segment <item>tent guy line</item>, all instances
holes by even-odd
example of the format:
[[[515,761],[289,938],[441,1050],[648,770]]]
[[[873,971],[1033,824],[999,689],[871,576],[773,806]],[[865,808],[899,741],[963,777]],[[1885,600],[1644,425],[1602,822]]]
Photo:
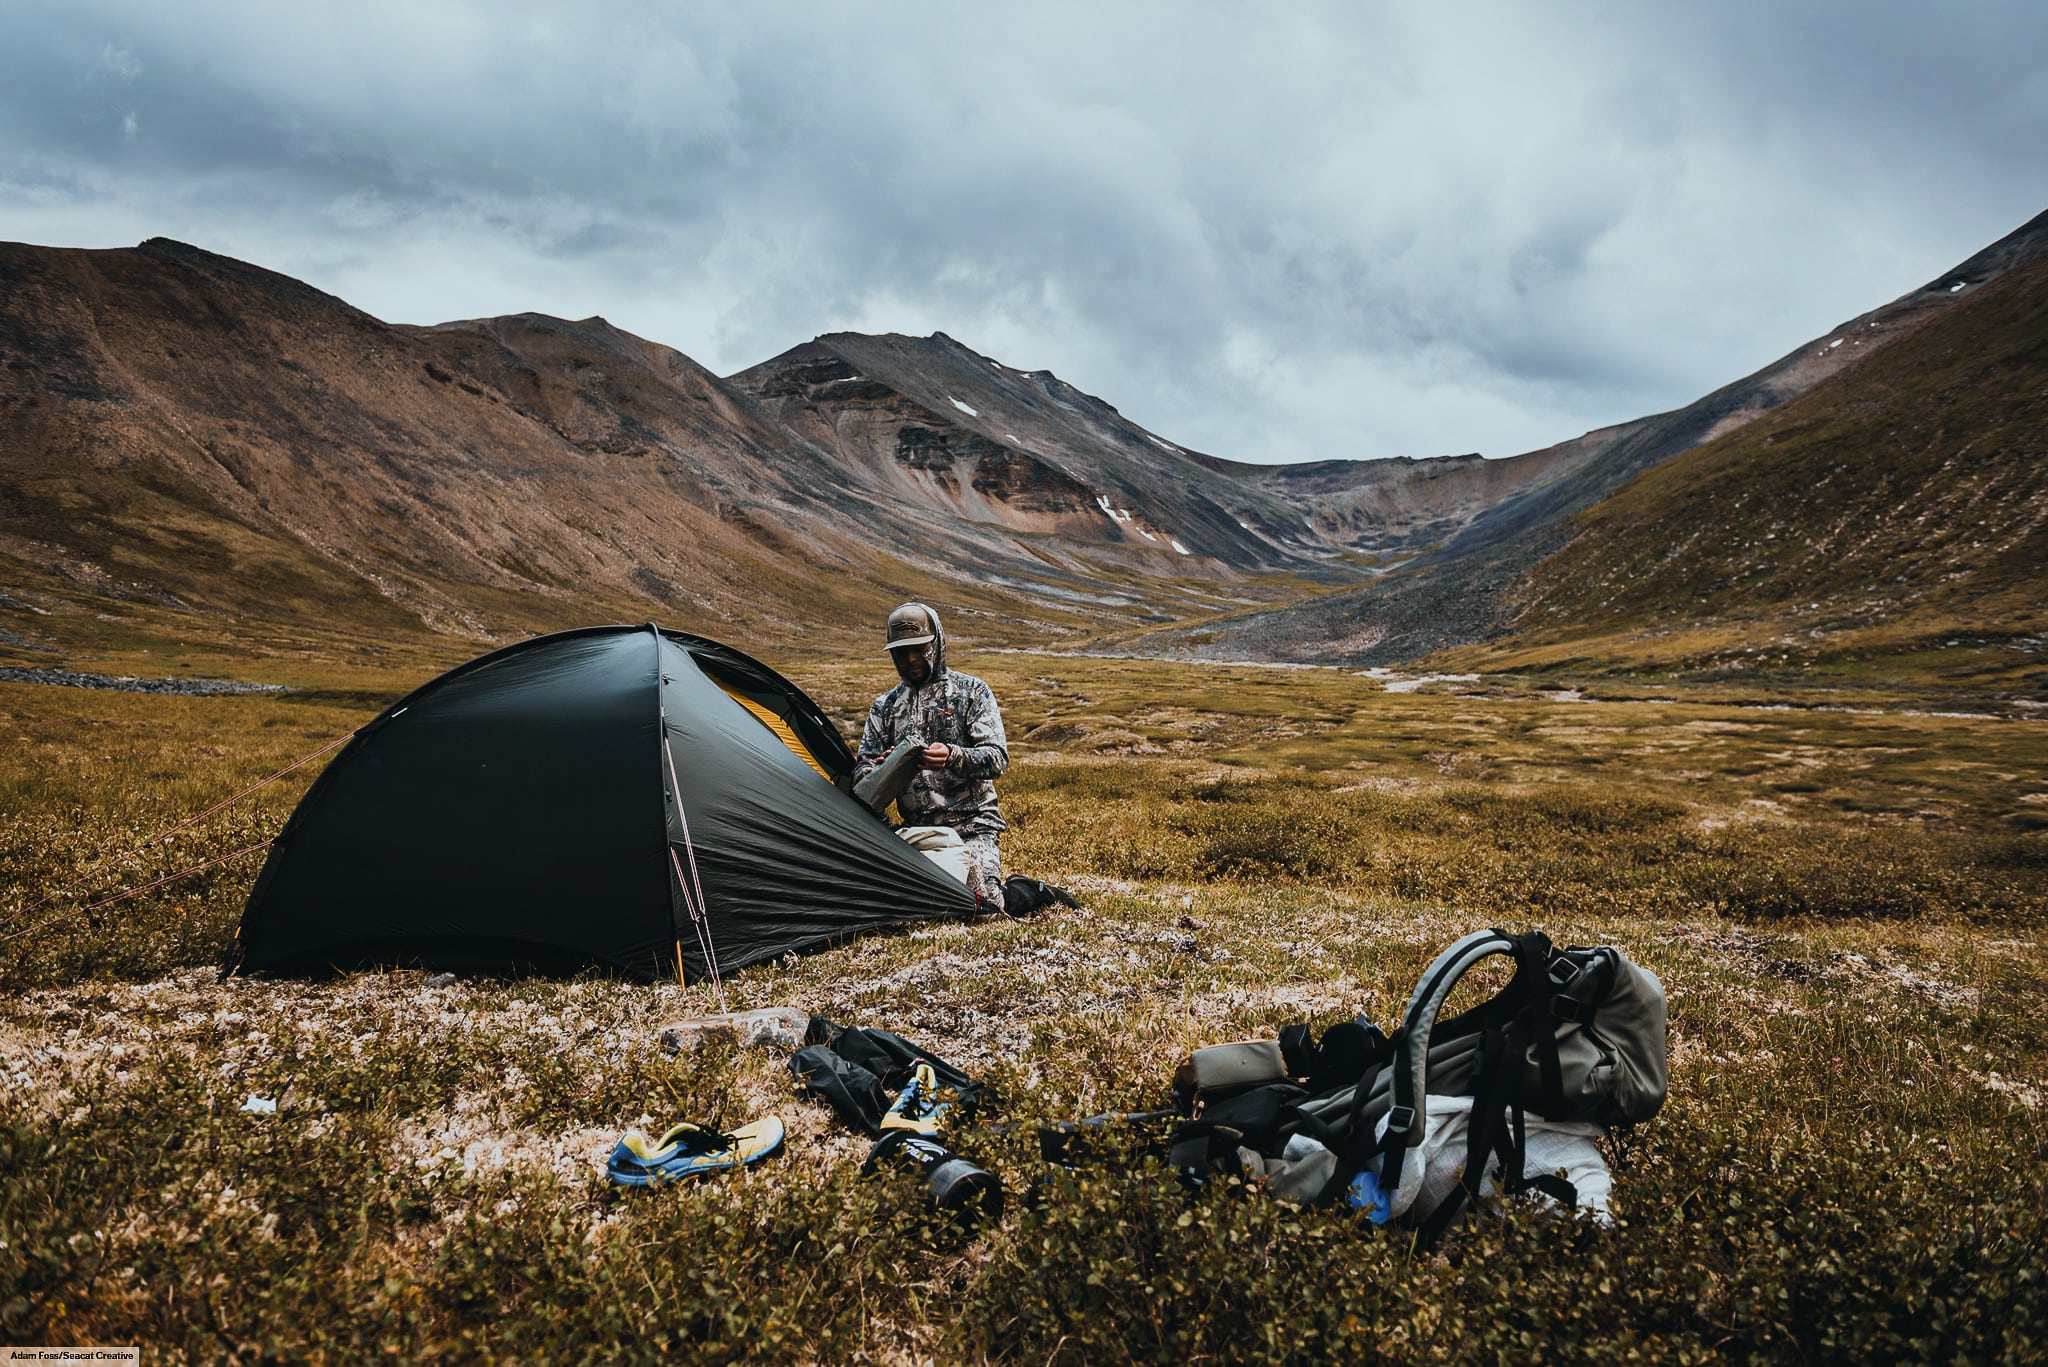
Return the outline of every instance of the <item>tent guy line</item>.
[[[134,858],[247,796],[350,740],[357,733],[352,730],[268,776],[156,835],[119,858]],[[159,880],[142,888],[137,888],[83,908],[94,910],[126,897],[210,866],[202,863]],[[85,880],[81,879],[49,893],[19,914],[25,916],[78,888]],[[269,844],[267,840],[223,859],[236,857]],[[0,938],[0,943],[6,943],[27,931],[17,931]],[[28,929],[35,929],[50,922],[46,921]]]
[[[85,904],[58,912],[40,922],[0,936],[0,943],[7,943],[55,923],[70,914],[81,911],[90,913],[189,875],[260,850],[267,850],[273,841],[267,838],[233,852],[214,858],[161,877],[149,883],[122,892],[93,903]]]

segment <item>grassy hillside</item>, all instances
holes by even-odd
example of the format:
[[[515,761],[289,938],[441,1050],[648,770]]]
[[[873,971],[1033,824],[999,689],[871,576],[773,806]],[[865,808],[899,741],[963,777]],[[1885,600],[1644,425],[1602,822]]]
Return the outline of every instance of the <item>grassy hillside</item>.
[[[171,242],[118,252],[0,250],[0,279],[15,299],[0,332],[0,664],[144,671],[159,657],[226,656],[248,636],[259,665],[443,657],[530,633],[607,620],[645,620],[780,646],[853,650],[894,602],[926,595],[974,618],[984,640],[1225,658],[1391,662],[1454,646],[1441,664],[1578,673],[1737,675],[1777,686],[1906,681],[1992,697],[2044,698],[2043,476],[2044,219],[2035,222],[1928,286],[1684,409],[1593,433],[1532,460],[1430,462],[1372,472],[1336,463],[1263,474],[1178,450],[1052,378],[1008,371],[942,337],[834,340],[897,386],[811,371],[815,343],[752,371],[760,396],[602,322],[521,317],[395,329],[287,278]],[[1329,589],[1369,567],[1341,545],[1401,547],[1460,528],[1361,588]],[[1749,424],[1621,486],[1632,473],[1739,421]]]
[[[1001,500],[985,489],[966,511],[928,507],[782,427],[760,404],[678,354],[605,325],[525,316],[426,329],[388,326],[294,280],[183,245],[155,240],[131,251],[69,251],[0,244],[0,593],[0,662],[119,651],[121,637],[153,638],[152,652],[234,634],[253,623],[316,649],[328,635],[476,644],[592,622],[645,620],[757,639],[851,645],[905,597],[934,593],[1028,639],[1079,639],[1110,621],[1144,622],[1298,595],[1300,587],[1280,574],[1248,584],[1227,562],[1160,549],[1096,575],[1072,547],[1117,526],[1092,505],[1067,529],[1004,525]]]
[[[10,1343],[143,1343],[152,1361],[426,1359],[964,1362],[1414,1361],[2029,1360],[2048,1336],[2048,1151],[2038,1139],[2048,1095],[2048,950],[2048,733],[2029,721],[1735,706],[1678,688],[1653,699],[1566,701],[1509,684],[1397,694],[1342,671],[1238,670],[996,653],[961,659],[996,684],[1015,740],[1007,862],[1082,890],[1085,911],[881,935],[731,980],[732,1007],[786,1004],[904,1032],[995,1083],[1001,1102],[950,1140],[1003,1175],[1011,1210],[979,1233],[930,1222],[909,1179],[855,1175],[866,1144],[792,1090],[780,1056],[718,1047],[670,1059],[655,1046],[661,1023],[718,1006],[708,988],[361,975],[330,984],[218,982],[213,974],[255,870],[252,856],[94,910],[91,902],[245,847],[273,831],[316,763],[147,852],[146,838],[324,744],[370,716],[361,670],[301,696],[182,699],[0,684],[0,1100],[0,1326]],[[1518,1210],[1472,1227],[1434,1259],[1340,1211],[1298,1211],[1232,1182],[1197,1197],[1137,1155],[1067,1174],[1037,1160],[1028,1121],[1161,1104],[1175,1063],[1192,1046],[1366,1014],[1388,1023],[1429,956],[1462,932],[1490,923],[1624,945],[1671,993],[1672,1101],[1616,1151],[1622,1228],[1602,1234]],[[789,1151],[744,1176],[659,1192],[610,1188],[600,1163],[622,1128],[773,1114],[789,1122]],[[846,723],[887,678],[883,661],[774,658]]]
[[[1287,598],[1359,574],[1343,547],[1315,538],[1282,550],[1244,532],[1216,500],[1241,493],[1269,523],[1299,528],[1318,495],[1274,492],[1128,431],[1107,432],[1074,416],[1115,411],[1060,386],[999,448],[953,421],[974,404],[883,404],[880,415],[829,388],[798,428],[678,352],[592,321],[520,316],[424,328],[393,327],[286,277],[175,242],[157,239],[129,251],[0,246],[0,659],[12,652],[104,653],[127,630],[172,647],[250,622],[284,633],[488,641],[598,621],[663,621],[760,639],[851,646],[906,596],[939,596],[1024,639],[1080,639],[1112,622],[1139,625]],[[1211,491],[1170,522],[1197,545],[1184,553],[1103,513],[1094,483],[1162,516],[1187,487],[1193,470]],[[923,363],[950,358],[961,397],[1023,382],[951,342],[921,340],[894,370],[909,384]],[[1046,502],[1059,462],[1032,447],[1090,452],[1087,479]],[[1193,536],[1196,524],[1230,531],[1207,544]]]
[[[1871,616],[1872,604],[1815,602],[1810,586],[1850,599],[1874,584],[1882,606],[1906,607],[1985,568],[1949,551],[1976,552],[1978,545],[1924,545],[1926,525],[1881,515],[1945,484],[1918,467],[1924,453],[1965,466],[1965,477],[1906,513],[2001,547],[2025,569],[2030,548],[2017,545],[2042,509],[2030,463],[2038,467],[2042,269],[2048,269],[2048,214],[2041,215],[1934,280],[1681,408],[1600,429],[1540,453],[1559,462],[1553,474],[1491,504],[1461,527],[1367,583],[1272,607],[1240,608],[1160,626],[1116,630],[1106,641],[1125,653],[1214,660],[1253,659],[1380,666],[1431,658],[1440,664],[1562,667],[1625,673],[1742,669],[1786,663],[1789,630],[1815,631],[1815,619],[1781,625],[1768,616],[1772,593],[1792,613]],[[1895,630],[1905,612],[1878,613],[1889,624],[1849,650],[1873,649],[1908,667],[1916,682],[1963,681],[1992,694],[2010,680],[2012,657],[1984,659],[1968,616],[1937,602],[1929,619]],[[1756,450],[1766,431],[1791,448],[1780,461],[1736,462],[1725,507],[1686,497],[1689,475],[1647,473],[1689,468],[1687,452]],[[1799,411],[1824,413],[1831,402],[1851,416],[1828,426],[1836,447],[1809,461],[1800,418],[1757,421],[1823,388],[1836,397]],[[1755,560],[1794,546],[1815,551],[1773,583],[1761,583]],[[1981,471],[1985,439],[2017,438],[2001,470]],[[1619,524],[1626,532],[1573,542],[1581,530]],[[1657,577],[1667,555],[1686,564],[1669,583]],[[1906,661],[1925,647],[1973,653]],[[2014,515],[1983,521],[1980,499]],[[1941,410],[1931,424],[1917,410],[1926,402]],[[1665,609],[1652,625],[1642,620],[1645,607]],[[1765,610],[1744,615],[1761,589]]]
[[[1902,675],[2048,698],[2048,422],[2048,264],[2038,264],[1992,283],[1899,341],[1745,428],[1647,473],[1579,519],[1571,544],[1528,575],[1509,638],[1447,658],[1513,668],[1597,660],[1626,667],[1699,671],[1754,670],[1844,678]]]

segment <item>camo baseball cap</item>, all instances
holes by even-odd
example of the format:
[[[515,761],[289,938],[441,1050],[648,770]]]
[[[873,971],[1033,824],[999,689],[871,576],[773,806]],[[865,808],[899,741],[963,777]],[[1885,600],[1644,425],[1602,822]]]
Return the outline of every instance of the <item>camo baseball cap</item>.
[[[886,648],[892,650],[930,643],[937,637],[936,616],[922,603],[903,604],[889,615],[886,630]]]

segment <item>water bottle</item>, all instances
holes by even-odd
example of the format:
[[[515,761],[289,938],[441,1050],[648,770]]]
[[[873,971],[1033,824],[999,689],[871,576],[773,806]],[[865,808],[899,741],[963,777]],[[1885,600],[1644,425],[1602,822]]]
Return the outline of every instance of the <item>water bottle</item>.
[[[1003,1208],[1003,1190],[998,1178],[929,1137],[907,1130],[895,1130],[882,1137],[863,1164],[862,1173],[873,1173],[884,1161],[913,1168],[920,1174],[926,1186],[929,1203],[934,1210],[970,1221],[983,1217],[999,1218]]]

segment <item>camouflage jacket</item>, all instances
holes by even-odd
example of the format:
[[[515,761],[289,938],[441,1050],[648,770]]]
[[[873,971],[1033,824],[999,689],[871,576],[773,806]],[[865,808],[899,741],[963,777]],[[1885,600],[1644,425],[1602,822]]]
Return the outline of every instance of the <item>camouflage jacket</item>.
[[[1007,743],[999,708],[988,685],[977,677],[945,669],[932,681],[917,689],[904,682],[878,698],[870,707],[853,774],[856,782],[882,761],[904,739],[948,744],[954,751],[945,770],[919,770],[896,804],[907,824],[950,826],[969,836],[1005,831],[993,780],[1008,768]]]

